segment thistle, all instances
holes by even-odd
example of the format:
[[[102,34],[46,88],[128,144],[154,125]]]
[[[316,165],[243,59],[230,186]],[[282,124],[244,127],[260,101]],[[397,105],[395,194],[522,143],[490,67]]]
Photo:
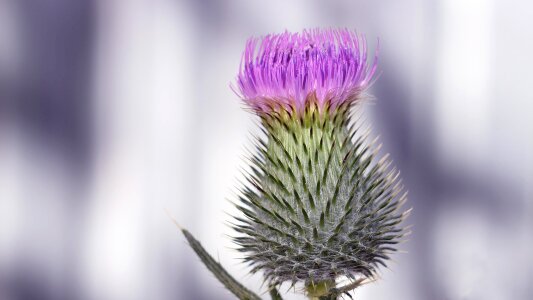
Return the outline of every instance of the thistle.
[[[376,143],[367,141],[367,134],[361,132],[361,124],[353,118],[354,107],[362,101],[365,89],[371,84],[376,71],[377,54],[370,65],[367,61],[367,48],[365,39],[348,30],[314,30],[293,34],[287,32],[247,41],[236,82],[232,87],[249,109],[259,117],[263,134],[256,137],[255,152],[250,159],[250,171],[246,173],[247,183],[241,187],[237,207],[243,214],[234,217],[233,227],[237,234],[233,239],[253,273],[261,271],[274,299],[282,299],[276,289],[283,283],[302,284],[309,297],[315,299],[334,299],[367,281],[375,278],[379,265],[384,266],[406,232],[400,225],[408,213],[399,210],[406,198],[397,170],[392,167],[387,155],[378,158]],[[191,245],[214,274],[240,299],[260,299],[256,295],[246,289],[225,272],[189,233],[184,231]],[[338,287],[337,283],[342,277],[352,280],[347,286]]]

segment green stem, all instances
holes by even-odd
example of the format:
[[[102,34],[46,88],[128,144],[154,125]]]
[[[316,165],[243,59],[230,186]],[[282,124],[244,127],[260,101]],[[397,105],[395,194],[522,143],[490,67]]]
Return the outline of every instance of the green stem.
[[[329,294],[331,295],[322,296],[317,299],[321,300],[335,300],[337,299],[337,295],[335,294]]]
[[[283,299],[279,293],[277,289],[278,288],[273,287],[270,291],[270,293],[269,291],[272,300],[283,300]]]
[[[337,299],[337,293],[332,293],[335,289],[335,280],[326,280],[324,281],[316,282],[312,282],[306,283],[306,290],[308,297],[312,300],[333,300]]]

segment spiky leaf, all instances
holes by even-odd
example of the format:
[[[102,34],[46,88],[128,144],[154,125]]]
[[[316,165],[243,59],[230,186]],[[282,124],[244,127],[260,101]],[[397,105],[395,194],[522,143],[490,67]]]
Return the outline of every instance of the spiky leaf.
[[[209,254],[203,247],[200,242],[195,239],[186,229],[181,229],[188,242],[191,247],[202,261],[204,264],[216,277],[225,287],[241,300],[261,300],[261,298],[252,292],[247,289],[241,284],[237,281],[222,267],[220,263],[213,259]]]

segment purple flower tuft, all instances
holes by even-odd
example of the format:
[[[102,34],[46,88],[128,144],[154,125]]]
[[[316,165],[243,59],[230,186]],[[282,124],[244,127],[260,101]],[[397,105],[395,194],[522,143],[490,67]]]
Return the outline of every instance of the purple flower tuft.
[[[262,113],[268,113],[280,106],[287,110],[301,112],[309,101],[315,101],[320,111],[326,107],[333,109],[346,102],[354,102],[370,83],[377,67],[377,51],[372,65],[367,63],[367,46],[364,37],[359,37],[355,32],[344,29],[330,29],[324,30],[317,29],[313,30],[305,30],[301,33],[293,33],[285,32],[280,34],[268,35],[260,39],[252,38],[247,41],[245,50],[242,57],[239,73],[232,88],[245,103],[257,112]]]

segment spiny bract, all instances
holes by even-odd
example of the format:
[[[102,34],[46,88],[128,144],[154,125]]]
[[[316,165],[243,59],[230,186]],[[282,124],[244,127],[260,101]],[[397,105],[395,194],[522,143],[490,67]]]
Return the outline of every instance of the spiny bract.
[[[285,33],[264,38],[257,52],[255,39],[248,43],[237,81],[237,92],[248,106],[252,108],[260,118],[264,136],[256,139],[257,152],[251,158],[251,172],[247,173],[248,182],[242,187],[238,207],[244,216],[236,217],[235,229],[239,234],[234,239],[252,267],[252,272],[262,271],[271,286],[287,281],[294,283],[303,282],[308,286],[325,282],[334,282],[339,276],[358,277],[373,277],[379,265],[384,265],[404,234],[404,229],[399,226],[405,216],[399,209],[406,198],[396,169],[390,167],[391,163],[386,156],[380,159],[376,155],[376,147],[366,141],[366,135],[361,133],[357,122],[352,121],[351,108],[360,102],[361,94],[370,81],[375,70],[375,64],[369,67],[366,62],[366,43],[348,30],[317,30],[300,34]]]

